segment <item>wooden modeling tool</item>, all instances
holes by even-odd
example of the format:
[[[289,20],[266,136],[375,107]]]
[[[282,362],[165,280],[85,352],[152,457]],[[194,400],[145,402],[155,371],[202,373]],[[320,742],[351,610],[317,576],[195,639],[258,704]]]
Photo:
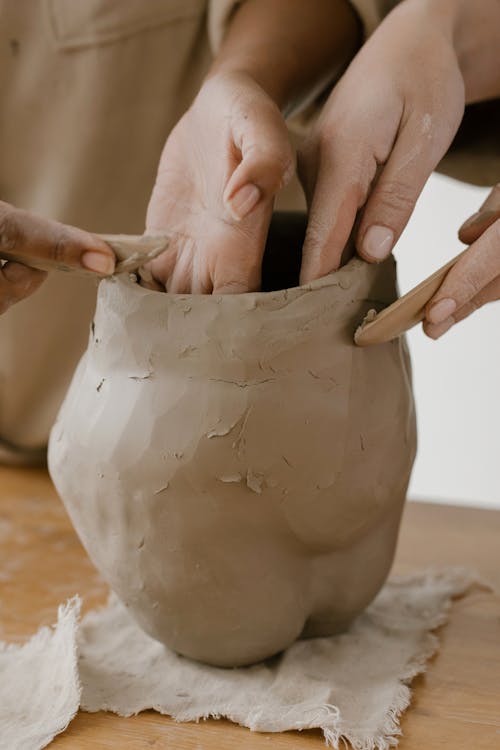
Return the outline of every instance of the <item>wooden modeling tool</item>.
[[[115,273],[132,273],[149,261],[153,259],[166,250],[171,239],[166,236],[155,236],[111,235],[96,235],[106,242],[112,249],[117,259]],[[87,274],[92,273],[82,268],[70,266],[50,258],[42,259],[38,257],[31,256],[27,253],[19,253],[2,250],[0,256],[3,260],[15,261],[43,270],[56,270]]]
[[[399,299],[379,313],[370,311],[356,331],[354,338],[355,342],[359,347],[388,342],[410,329],[424,319],[426,305],[439,288],[447,273],[468,250],[465,250],[450,261]]]

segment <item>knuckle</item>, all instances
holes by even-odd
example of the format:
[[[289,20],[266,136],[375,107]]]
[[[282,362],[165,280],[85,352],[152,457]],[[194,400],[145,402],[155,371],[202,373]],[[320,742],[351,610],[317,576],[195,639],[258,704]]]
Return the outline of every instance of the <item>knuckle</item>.
[[[307,230],[306,241],[304,248],[304,258],[314,269],[318,276],[324,276],[337,269],[339,264],[338,249],[335,244],[329,241],[331,238],[331,228],[323,221],[316,219],[312,219],[309,223]]]
[[[376,189],[376,198],[379,204],[382,208],[400,213],[408,213],[413,210],[415,202],[414,188],[406,182],[401,180],[392,180],[388,182],[381,182]]]
[[[246,266],[229,268],[225,267],[217,267],[212,275],[212,282],[215,293],[223,288],[224,293],[239,293],[258,290],[260,286],[260,279],[261,273],[260,264],[248,263]]]
[[[290,179],[293,175],[295,171],[295,160],[293,152],[288,147],[280,147],[273,150],[264,155],[268,169],[274,173],[281,183]]]
[[[235,279],[222,279],[218,281],[218,289],[224,289],[226,293],[231,293],[235,294],[240,293],[244,293],[250,291],[254,291],[258,288],[258,284],[252,284],[249,280],[249,282],[240,281]]]
[[[274,169],[283,173],[294,167],[295,163],[294,155],[290,144],[286,143],[278,143],[271,146],[267,146],[260,144],[253,144],[249,149],[248,153],[256,159],[265,162],[268,167]]]
[[[308,249],[318,248],[328,233],[329,225],[325,220],[312,213],[309,219],[306,236]]]
[[[9,251],[14,251],[22,245],[24,238],[23,233],[15,215],[15,209],[9,208],[0,210],[0,250]]]
[[[64,236],[60,235],[52,245],[50,249],[50,254],[54,261],[60,264],[64,264],[68,257],[68,243]]]
[[[478,294],[482,287],[482,283],[478,273],[473,270],[469,270],[462,273],[460,280],[460,290],[459,299],[463,300],[465,304],[472,304],[476,294]]]

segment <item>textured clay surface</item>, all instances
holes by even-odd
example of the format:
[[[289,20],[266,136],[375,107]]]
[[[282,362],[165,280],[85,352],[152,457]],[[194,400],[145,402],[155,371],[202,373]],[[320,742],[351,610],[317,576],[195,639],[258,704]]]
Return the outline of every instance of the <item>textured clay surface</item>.
[[[49,461],[53,479],[90,557],[145,631],[181,654],[219,666],[247,665],[278,653],[300,637],[328,635],[344,630],[375,596],[386,579],[392,559],[416,444],[409,362],[404,339],[364,349],[353,346],[353,332],[369,308],[387,305],[397,297],[394,261],[373,267],[355,258],[337,273],[306,286],[268,292],[221,296],[170,295],[144,289],[126,276],[102,281],[87,352],[82,359],[51,436]]]

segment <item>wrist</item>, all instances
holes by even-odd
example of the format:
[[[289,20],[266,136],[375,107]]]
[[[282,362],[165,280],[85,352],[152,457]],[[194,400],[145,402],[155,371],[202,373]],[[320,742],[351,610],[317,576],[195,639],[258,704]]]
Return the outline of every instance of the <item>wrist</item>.
[[[246,54],[244,50],[237,55],[228,57],[222,56],[214,61],[208,72],[205,81],[220,76],[238,79],[258,86],[268,95],[281,111],[286,110],[290,97],[290,86],[286,75],[276,75],[276,67],[262,64],[262,58],[252,52]],[[274,75],[270,75],[269,66],[274,71]]]
[[[463,0],[407,0],[408,5],[413,6],[432,27],[441,31],[452,46],[464,82],[466,103],[470,103],[500,97],[500,9],[499,0],[481,0],[481,4]]]
[[[267,93],[285,115],[308,103],[323,90],[349,61],[358,48],[360,32],[359,21],[348,0],[286,0],[246,0],[234,13],[219,51],[208,76],[222,73],[247,75]]]
[[[500,3],[496,0],[481,0],[480,5],[466,0],[453,0],[458,9],[455,23],[454,46],[457,56],[458,63],[464,78],[467,103],[500,97]]]

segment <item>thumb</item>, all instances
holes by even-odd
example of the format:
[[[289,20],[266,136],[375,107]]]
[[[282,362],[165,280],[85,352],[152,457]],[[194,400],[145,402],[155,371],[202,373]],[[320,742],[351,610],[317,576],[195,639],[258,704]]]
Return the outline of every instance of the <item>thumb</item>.
[[[225,188],[223,198],[225,206],[233,218],[239,221],[253,211],[257,204],[270,202],[281,188],[289,182],[295,171],[295,157],[285,122],[277,107],[270,101],[269,106],[256,117],[238,117],[233,129],[233,141],[240,161],[230,178]]]
[[[48,219],[0,201],[0,258],[19,257],[28,264],[47,261],[60,266],[82,267],[102,275],[111,275],[115,267],[115,257],[113,251],[102,239],[83,230]]]

